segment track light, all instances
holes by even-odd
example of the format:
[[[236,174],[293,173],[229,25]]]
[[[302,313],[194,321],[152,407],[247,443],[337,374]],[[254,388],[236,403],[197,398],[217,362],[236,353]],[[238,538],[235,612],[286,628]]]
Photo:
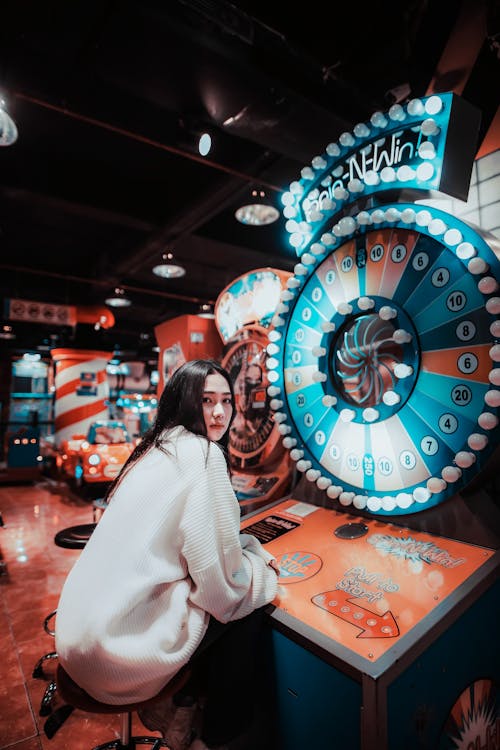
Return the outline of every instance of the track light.
[[[199,155],[206,157],[210,152],[213,145],[212,133],[198,118],[190,115],[182,115],[178,121],[178,136],[177,134],[178,146],[192,153],[196,149]]]
[[[198,145],[198,151],[201,156],[207,156],[212,148],[212,139],[210,133],[204,132],[199,136]]]

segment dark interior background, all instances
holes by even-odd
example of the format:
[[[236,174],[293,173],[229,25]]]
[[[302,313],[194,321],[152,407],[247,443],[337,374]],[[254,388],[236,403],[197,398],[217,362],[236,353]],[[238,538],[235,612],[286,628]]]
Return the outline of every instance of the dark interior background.
[[[121,347],[137,358],[151,357],[155,325],[174,316],[197,313],[203,303],[212,305],[223,288],[245,271],[266,266],[291,270],[295,262],[281,219],[268,227],[243,226],[233,216],[255,187],[265,191],[268,202],[280,207],[280,193],[299,177],[301,168],[346,130],[394,103],[435,91],[455,90],[483,112],[478,149],[498,107],[499,3],[486,0],[404,0],[371,4],[331,3],[306,4],[237,2],[218,0],[86,0],[46,0],[42,3],[17,1],[2,11],[0,31],[0,88],[20,133],[16,144],[0,149],[0,296],[74,305],[101,305],[117,285],[123,288],[134,304],[115,311],[116,325],[106,331],[84,323],[73,328],[2,321],[16,338],[0,339],[2,349],[20,350],[66,345],[97,348]],[[159,279],[150,270],[169,251],[187,271],[179,280]],[[214,149],[206,159],[198,156],[193,136],[201,127],[212,130]]]

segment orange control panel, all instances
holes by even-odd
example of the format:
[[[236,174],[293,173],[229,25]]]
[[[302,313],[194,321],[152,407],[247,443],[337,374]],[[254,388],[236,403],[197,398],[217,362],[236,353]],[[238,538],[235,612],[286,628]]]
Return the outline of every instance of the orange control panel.
[[[493,550],[371,519],[350,516],[290,498],[242,522],[242,531],[254,534],[276,557],[280,566],[279,589],[274,604],[287,613],[372,662],[381,657],[493,555]]]

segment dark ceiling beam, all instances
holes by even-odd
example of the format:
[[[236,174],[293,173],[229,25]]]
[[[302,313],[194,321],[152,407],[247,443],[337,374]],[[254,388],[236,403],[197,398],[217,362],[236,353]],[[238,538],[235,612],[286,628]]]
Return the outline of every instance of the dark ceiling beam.
[[[248,185],[246,181],[243,186],[238,176],[220,182],[219,187],[213,188],[203,197],[198,199],[194,205],[188,205],[187,210],[170,219],[166,225],[156,232],[143,243],[141,247],[136,248],[122,262],[115,265],[113,270],[117,279],[137,272],[145,265],[152,262],[154,258],[159,262],[160,254],[172,249],[180,242],[196,232],[203,225],[248,192]],[[276,162],[276,157],[265,153],[253,166],[255,173],[252,177],[253,183],[267,187],[259,179],[259,172],[269,167],[270,163]]]
[[[36,277],[44,277],[57,279],[76,283],[109,288],[110,284],[109,280],[103,279],[91,279],[85,277],[42,270],[2,263],[0,266],[0,271],[14,272]],[[206,303],[213,304],[214,300],[201,297],[179,294],[171,292],[141,287],[130,284],[122,284],[121,286],[126,290],[146,295],[198,304]]]
[[[224,272],[225,277],[232,272],[234,278],[234,272],[241,268],[241,274],[252,268],[271,265],[282,269],[291,271],[297,262],[295,251],[290,251],[288,256],[274,252],[264,243],[258,248],[232,244],[222,240],[192,235],[182,239],[176,247],[179,252],[174,254],[178,260],[182,258],[182,263],[188,268],[192,260],[193,265],[200,269],[201,274],[205,274],[207,268],[216,272]],[[217,263],[210,261],[210,254],[217,258],[231,258],[230,266],[221,260]],[[258,232],[260,228],[251,228]]]
[[[158,229],[155,225],[135,217],[111,211],[86,204],[74,202],[25,189],[21,189],[0,184],[0,193],[5,198],[34,207],[60,212],[64,215],[78,216],[105,224],[117,225],[122,227],[144,232],[152,232]]]

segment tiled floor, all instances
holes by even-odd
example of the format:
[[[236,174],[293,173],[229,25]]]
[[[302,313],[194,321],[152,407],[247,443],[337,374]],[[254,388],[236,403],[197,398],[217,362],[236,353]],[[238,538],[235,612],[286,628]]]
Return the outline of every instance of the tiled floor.
[[[62,549],[53,543],[55,533],[66,526],[92,522],[92,504],[70,494],[66,486],[49,479],[42,479],[33,484],[0,487],[0,511],[5,525],[0,530],[0,548],[8,574],[0,576],[0,638],[2,659],[0,670],[0,748],[14,748],[23,750],[88,750],[96,745],[118,737],[119,719],[115,715],[96,716],[74,711],[50,741],[44,733],[45,718],[38,715],[47,680],[32,678],[32,671],[38,659],[45,653],[53,650],[54,641],[43,629],[43,620],[49,612],[56,608],[59,594],[66,575],[79,554],[78,550]],[[133,734],[150,734],[136,716],[134,716]],[[45,671],[48,677],[53,676],[57,660],[46,661]]]

